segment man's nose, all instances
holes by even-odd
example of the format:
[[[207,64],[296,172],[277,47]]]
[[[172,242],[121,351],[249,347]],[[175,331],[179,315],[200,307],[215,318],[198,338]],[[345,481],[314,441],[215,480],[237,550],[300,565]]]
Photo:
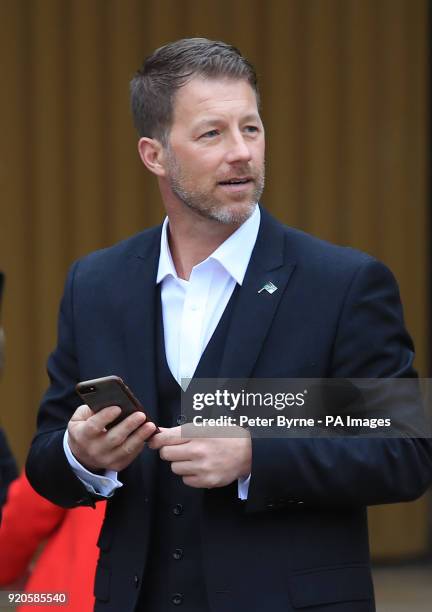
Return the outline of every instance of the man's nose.
[[[233,137],[230,141],[226,157],[226,161],[229,163],[233,163],[239,161],[246,162],[250,161],[252,157],[250,149],[248,145],[243,136],[240,134]]]

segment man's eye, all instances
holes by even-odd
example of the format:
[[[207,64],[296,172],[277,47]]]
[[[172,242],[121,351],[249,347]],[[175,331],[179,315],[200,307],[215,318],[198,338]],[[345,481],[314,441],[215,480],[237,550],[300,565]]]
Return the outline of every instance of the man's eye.
[[[257,133],[258,131],[258,127],[256,126],[246,126],[245,129],[247,132],[252,133]]]
[[[219,133],[219,131],[215,129],[214,129],[205,133],[200,137],[203,138],[211,138],[217,136]]]

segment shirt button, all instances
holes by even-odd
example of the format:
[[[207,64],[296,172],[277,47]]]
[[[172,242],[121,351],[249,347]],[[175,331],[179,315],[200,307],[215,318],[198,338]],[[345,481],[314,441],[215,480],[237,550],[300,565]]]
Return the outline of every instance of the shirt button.
[[[172,602],[174,605],[178,605],[182,604],[184,597],[182,593],[176,593],[172,595]]]
[[[178,516],[182,514],[183,512],[183,505],[181,504],[177,504],[173,507],[173,511],[174,515]]]
[[[136,574],[134,577],[134,584],[135,588],[138,588],[139,584],[139,578]]]
[[[172,554],[173,558],[176,560],[181,560],[183,557],[183,549],[179,548],[177,548]]]
[[[181,415],[177,416],[176,421],[177,425],[182,425],[186,423],[187,419],[186,415],[180,414]]]
[[[190,309],[193,311],[197,311],[199,308],[200,307],[196,304],[191,304]]]

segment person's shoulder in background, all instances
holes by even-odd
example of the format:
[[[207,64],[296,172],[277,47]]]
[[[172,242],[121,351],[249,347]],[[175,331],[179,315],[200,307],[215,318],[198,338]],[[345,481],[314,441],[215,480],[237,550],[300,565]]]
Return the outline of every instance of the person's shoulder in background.
[[[8,443],[6,436],[2,428],[0,426],[0,521],[1,519],[1,509],[4,505],[9,485],[18,476],[18,472],[16,462]]]
[[[4,519],[0,534],[0,586],[4,587],[15,584],[17,580],[27,579],[23,589],[27,592],[64,592],[68,594],[68,610],[75,612],[93,609],[93,585],[98,553],[97,542],[105,511],[105,502],[98,503],[95,509],[87,507],[67,509],[58,506],[41,497],[31,486],[23,472],[10,486],[4,508]],[[31,610],[34,606],[20,606],[20,611]]]

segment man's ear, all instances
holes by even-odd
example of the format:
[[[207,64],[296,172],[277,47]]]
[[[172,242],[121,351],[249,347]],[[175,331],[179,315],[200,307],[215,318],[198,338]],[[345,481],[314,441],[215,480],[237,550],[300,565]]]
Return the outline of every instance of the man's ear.
[[[141,160],[150,172],[160,177],[165,176],[164,155],[164,149],[162,145],[158,140],[146,137],[142,137],[138,142],[138,149]]]

